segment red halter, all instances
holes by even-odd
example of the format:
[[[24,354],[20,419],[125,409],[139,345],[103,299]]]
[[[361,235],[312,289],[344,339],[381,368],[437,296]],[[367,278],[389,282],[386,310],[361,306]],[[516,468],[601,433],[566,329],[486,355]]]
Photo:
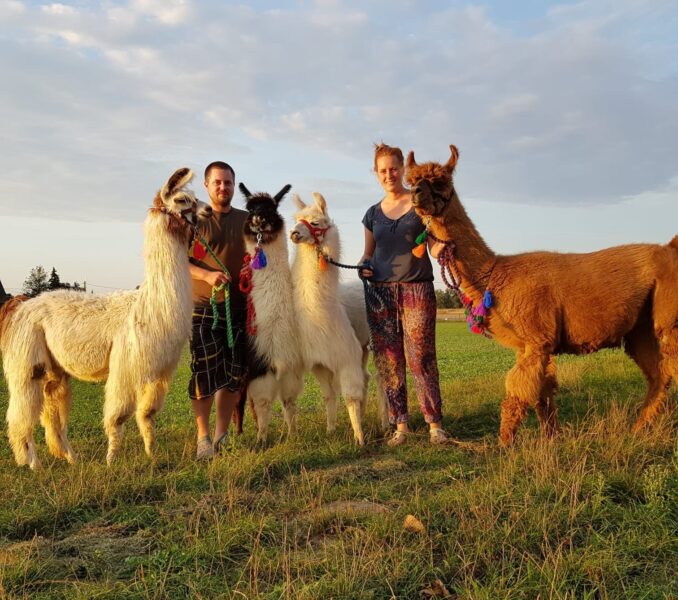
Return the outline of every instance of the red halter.
[[[306,220],[302,219],[298,221],[305,225],[311,235],[314,239],[315,245],[319,245],[321,242],[319,236],[323,235],[328,231],[329,227],[322,228],[320,227],[315,227]]]

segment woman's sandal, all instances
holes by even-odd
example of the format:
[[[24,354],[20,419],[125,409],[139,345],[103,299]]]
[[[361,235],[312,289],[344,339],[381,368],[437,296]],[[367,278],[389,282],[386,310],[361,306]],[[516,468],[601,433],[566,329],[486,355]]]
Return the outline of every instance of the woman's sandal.
[[[387,446],[393,447],[401,445],[405,443],[407,435],[405,431],[396,430],[393,434],[391,438],[387,442]]]

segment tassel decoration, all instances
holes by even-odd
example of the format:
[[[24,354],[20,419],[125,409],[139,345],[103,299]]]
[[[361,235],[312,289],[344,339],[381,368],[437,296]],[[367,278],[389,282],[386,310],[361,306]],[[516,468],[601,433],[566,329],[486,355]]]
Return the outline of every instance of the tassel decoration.
[[[416,238],[415,241],[416,246],[412,249],[412,253],[416,258],[421,258],[425,255],[426,247],[427,233],[425,228]]]
[[[194,239],[191,245],[189,252],[189,256],[197,260],[202,260],[206,256],[207,252],[204,246],[196,239]]]
[[[265,268],[267,265],[267,260],[263,249],[260,247],[256,249],[254,258],[252,260],[251,265],[252,269],[257,270]]]
[[[328,264],[326,259],[324,255],[319,253],[318,258],[318,264],[319,270],[323,272],[327,271],[328,267]]]
[[[493,298],[491,292],[488,290],[486,290],[483,297],[483,306],[487,309],[491,308],[493,304]]]
[[[415,257],[419,258],[423,257],[426,251],[426,243],[422,243],[412,249],[412,253]]]

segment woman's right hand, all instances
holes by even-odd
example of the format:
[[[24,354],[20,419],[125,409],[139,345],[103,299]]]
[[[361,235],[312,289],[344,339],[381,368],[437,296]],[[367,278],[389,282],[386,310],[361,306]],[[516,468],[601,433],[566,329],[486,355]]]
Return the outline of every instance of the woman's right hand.
[[[366,260],[359,264],[358,275],[360,279],[370,279],[374,274],[369,261]]]

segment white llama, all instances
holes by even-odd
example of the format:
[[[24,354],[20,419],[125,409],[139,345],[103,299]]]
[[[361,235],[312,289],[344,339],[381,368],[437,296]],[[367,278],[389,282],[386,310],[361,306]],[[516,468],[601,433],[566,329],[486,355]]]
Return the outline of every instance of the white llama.
[[[298,210],[295,216],[296,223],[291,232],[290,238],[297,246],[292,268],[295,307],[304,360],[305,368],[314,372],[320,384],[326,405],[328,433],[335,429],[337,417],[336,395],[339,391],[345,399],[356,443],[363,446],[362,412],[364,408],[368,376],[366,364],[368,354],[366,328],[361,326],[360,312],[353,310],[355,327],[363,332],[363,343],[359,342],[339,293],[339,270],[327,262],[327,257],[337,262],[340,257],[340,242],[337,228],[328,216],[326,202],[321,194],[313,192],[314,204],[307,205],[297,196],[293,197]],[[356,296],[345,292],[343,300],[349,301]],[[363,303],[362,316],[366,312]]]
[[[256,414],[258,431],[257,439],[260,444],[266,441],[274,400],[280,398],[289,434],[294,434],[296,430],[296,400],[303,388],[303,364],[295,315],[285,225],[277,207],[291,186],[287,185],[273,197],[263,193],[253,194],[241,183],[239,187],[246,199],[247,218],[244,229],[245,245],[252,260],[241,274],[241,285],[243,281],[243,273],[251,275],[251,289],[249,293],[250,313],[247,321],[251,326],[250,337],[248,399],[252,402]]]
[[[104,296],[88,296],[79,292],[59,291],[44,293],[32,299],[16,298],[0,308],[0,349],[9,391],[7,418],[9,440],[17,463],[35,468],[39,465],[33,434],[38,418],[43,425],[48,448],[53,455],[74,463],[75,455],[67,439],[67,422],[71,401],[69,377],[92,382],[105,381],[104,428],[108,437],[107,463],[112,462],[120,446],[123,424],[134,413],[148,455],[152,454],[155,416],[162,406],[173,374],[190,331],[192,303],[187,246],[197,219],[207,217],[212,210],[207,205],[197,202],[193,192],[185,187],[194,176],[187,167],[175,172],[157,194],[144,224],[145,279],[137,290],[120,292]]]

